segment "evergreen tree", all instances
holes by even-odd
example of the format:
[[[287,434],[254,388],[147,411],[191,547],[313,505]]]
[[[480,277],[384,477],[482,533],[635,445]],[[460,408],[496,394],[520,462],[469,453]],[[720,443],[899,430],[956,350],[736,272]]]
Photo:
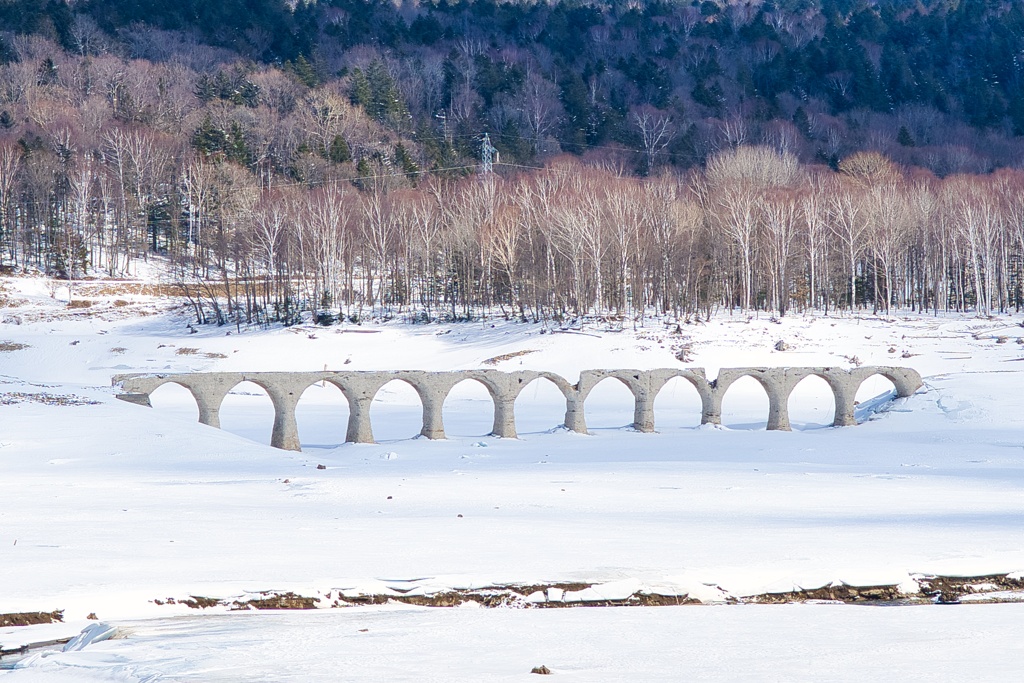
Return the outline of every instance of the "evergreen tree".
[[[373,186],[373,181],[374,171],[369,161],[366,157],[361,157],[356,164],[356,177],[352,182],[358,189],[363,190]]]
[[[351,74],[349,86],[349,97],[352,104],[366,108],[371,105],[372,97],[369,83],[364,73],[360,68],[356,67]]]
[[[285,66],[301,83],[310,88],[316,88],[320,83],[320,79],[312,63],[307,60],[301,53],[294,62],[286,62]]]
[[[351,154],[350,149],[346,141],[342,135],[338,134],[332,138],[328,151],[327,158],[333,163],[338,164],[347,162],[351,160]]]

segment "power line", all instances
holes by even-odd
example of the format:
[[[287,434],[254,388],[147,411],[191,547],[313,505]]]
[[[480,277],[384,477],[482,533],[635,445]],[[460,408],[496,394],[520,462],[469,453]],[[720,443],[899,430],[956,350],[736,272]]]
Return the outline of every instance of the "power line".
[[[381,174],[343,178],[335,178],[323,181],[316,184],[309,184],[295,181],[281,182],[271,182],[266,189],[288,187],[300,187],[311,188],[361,181],[395,178],[463,170],[470,171],[481,168],[481,164],[468,164],[465,165]],[[22,198],[15,201],[22,206],[31,206],[35,208],[50,208],[64,202],[46,202],[45,200]],[[94,199],[90,193],[90,202]]]
[[[646,153],[641,149],[636,149],[626,145],[591,144],[558,140],[555,141],[562,147],[571,147],[583,150],[598,149],[603,149],[641,154]],[[495,132],[493,136],[511,140],[520,140],[533,141],[538,139],[532,137],[507,133]],[[447,140],[443,137],[424,135],[415,132],[411,137],[415,140],[422,141],[428,140],[435,141]],[[449,134],[446,138],[478,138],[478,134]],[[653,152],[658,155],[670,154],[668,149]]]
[[[480,164],[468,164],[464,165],[411,171],[396,172],[384,174],[361,176],[346,178],[336,178],[323,181],[314,185],[294,181],[283,183],[274,183],[272,187],[322,187],[330,184],[351,183],[356,181],[373,180],[402,177],[414,176],[452,171],[467,170],[471,170],[480,168]]]

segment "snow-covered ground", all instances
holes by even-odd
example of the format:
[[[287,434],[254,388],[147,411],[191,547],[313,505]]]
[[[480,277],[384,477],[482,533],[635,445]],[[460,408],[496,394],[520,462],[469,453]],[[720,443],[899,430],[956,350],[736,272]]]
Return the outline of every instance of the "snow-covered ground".
[[[578,332],[504,321],[453,325],[373,324],[250,331],[209,327],[190,335],[187,316],[127,286],[81,285],[74,298],[93,300],[91,308],[70,308],[39,279],[0,279],[0,410],[0,613],[64,609],[67,626],[0,629],[0,648],[49,637],[35,631],[78,632],[91,612],[130,635],[67,654],[23,660],[14,680],[66,679],[167,680],[321,679],[343,666],[345,680],[521,680],[540,663],[581,680],[813,680],[942,678],[956,652],[976,680],[1014,680],[1004,663],[1022,663],[1020,644],[1006,635],[1024,616],[1024,604],[882,608],[818,605],[542,610],[349,607],[306,614],[199,612],[177,602],[191,595],[229,600],[270,590],[321,597],[323,607],[359,594],[416,595],[500,585],[595,584],[583,597],[615,599],[646,591],[716,602],[841,582],[857,586],[899,584],[911,593],[919,576],[1007,574],[1024,570],[1024,354],[1022,315],[986,319],[924,315],[758,318],[722,315],[706,323],[674,325],[650,318],[642,328],[613,332],[591,325]],[[832,396],[824,382],[814,377],[799,385],[789,404],[794,432],[766,432],[767,398],[754,380],[741,380],[725,397],[722,429],[699,427],[699,403],[695,390],[675,379],[656,401],[657,435],[631,432],[632,396],[613,379],[598,386],[586,404],[590,436],[557,431],[565,405],[553,385],[537,381],[517,401],[519,440],[488,438],[492,408],[484,388],[470,381],[458,386],[444,407],[448,441],[417,440],[420,407],[410,387],[389,383],[371,409],[378,445],[342,445],[347,410],[336,388],[311,386],[298,405],[302,454],[269,448],[272,407],[260,388],[242,384],[226,398],[220,431],[195,423],[196,409],[185,390],[169,385],[154,394],[152,410],[114,400],[109,376],[129,371],[525,368],[551,370],[570,378],[587,367],[705,367],[838,365],[853,363],[914,366],[927,386],[914,397],[889,402],[890,382],[876,376],[861,389],[860,426],[831,429]],[[683,344],[691,350],[686,364],[674,357]],[[529,351],[487,366],[484,360]]]
[[[504,610],[412,608],[365,608],[297,613],[255,613],[142,620],[122,623],[123,638],[93,645],[82,651],[38,658],[12,678],[16,681],[283,681],[464,682],[483,683],[544,681],[528,672],[545,665],[553,679],[591,683],[709,681],[725,683],[779,681],[1019,681],[1024,648],[1020,635],[1020,605],[934,606],[893,608],[803,604],[681,608],[612,608],[561,610]]]

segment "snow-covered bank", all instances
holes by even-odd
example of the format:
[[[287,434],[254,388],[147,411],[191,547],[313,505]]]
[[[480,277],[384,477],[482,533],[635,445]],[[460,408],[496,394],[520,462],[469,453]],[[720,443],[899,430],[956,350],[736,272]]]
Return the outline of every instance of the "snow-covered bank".
[[[1024,648],[1018,634],[1024,605],[928,606],[904,608],[879,608],[832,605],[783,605],[680,608],[616,608],[580,610],[504,610],[379,608],[307,613],[239,613],[221,616],[160,619],[123,623],[121,638],[92,645],[85,651],[42,656],[12,677],[16,681],[313,681],[342,680],[361,683],[406,681],[469,682],[531,681],[530,669],[545,665],[555,677],[592,683],[626,681],[937,681],[1018,681]]]

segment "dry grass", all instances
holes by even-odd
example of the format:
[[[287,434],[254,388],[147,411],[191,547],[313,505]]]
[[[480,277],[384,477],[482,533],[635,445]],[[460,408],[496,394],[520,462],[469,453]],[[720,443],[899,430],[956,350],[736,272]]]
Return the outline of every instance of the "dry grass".
[[[63,610],[59,610],[52,612],[38,612],[12,613],[0,614],[0,627],[46,624],[63,621]]]
[[[133,295],[157,297],[161,296],[182,297],[182,289],[179,285],[169,284],[130,282],[107,282],[89,283],[76,281],[74,290],[84,296],[97,297],[108,297],[120,295]]]
[[[193,347],[182,347],[175,350],[175,355],[184,355],[201,356],[208,359],[223,359],[228,357],[224,354],[215,352],[202,352],[198,349]]]
[[[2,341],[0,344],[0,352],[9,352],[21,350],[31,347],[28,344],[12,342],[10,341]]]
[[[500,362],[509,360],[536,352],[536,350],[523,350],[521,351],[513,352],[493,357],[482,361],[482,364],[487,365],[496,365]]]
[[[71,394],[67,395],[60,395],[44,393],[5,392],[0,394],[0,405],[12,405],[20,403],[38,403],[46,405],[61,406],[69,406],[98,405],[100,402]]]
[[[72,309],[76,309],[89,308],[93,306],[93,302],[88,300],[72,300],[68,303],[67,307]]]

